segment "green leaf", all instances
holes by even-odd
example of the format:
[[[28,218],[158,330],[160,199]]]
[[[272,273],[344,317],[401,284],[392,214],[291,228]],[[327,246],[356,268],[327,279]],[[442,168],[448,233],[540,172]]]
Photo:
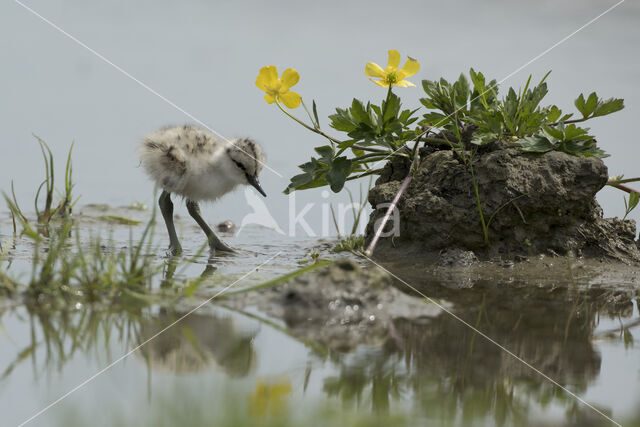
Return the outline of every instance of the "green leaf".
[[[305,173],[303,174],[295,175],[290,179],[290,183],[289,187],[291,187],[295,188],[310,182],[313,180],[313,175],[310,173]]]
[[[465,76],[461,73],[459,77],[458,81],[455,82],[453,89],[456,109],[467,110],[467,102],[469,99],[471,92],[470,88],[469,83]]]
[[[421,98],[420,101],[427,109],[438,109],[437,105],[435,103],[432,99],[428,98]]]
[[[330,166],[330,167],[326,174],[326,179],[329,184],[332,191],[336,193],[341,191],[348,176],[351,171],[351,161],[345,157],[339,157],[334,159]]]
[[[471,143],[477,145],[484,145],[495,141],[499,139],[498,134],[491,132],[485,133],[475,132],[471,140]]]
[[[562,110],[560,110],[556,105],[552,105],[547,115],[547,121],[550,122],[557,122],[560,117],[562,114]]]
[[[475,91],[479,93],[477,94],[482,94],[485,90],[485,79],[484,75],[480,72],[476,73],[472,67],[470,70],[470,77],[472,82],[474,86]]]
[[[629,201],[628,205],[630,211],[634,209],[638,204],[640,201],[640,193],[636,192],[631,192],[629,195]]]
[[[315,178],[309,173],[293,176],[289,185],[284,191],[284,194],[289,194],[294,191],[320,187],[327,185],[326,177],[324,173],[319,176]]]
[[[442,127],[450,121],[450,118],[449,118],[443,114],[435,112],[430,112],[423,115],[424,119],[420,122],[424,124],[437,127]]]
[[[587,116],[591,115],[594,111],[598,105],[598,98],[595,92],[592,92],[587,99],[585,105],[585,111]]]
[[[312,158],[311,161],[298,166],[302,171],[308,173],[312,173],[312,174],[325,168],[327,166],[324,166],[320,163],[314,158]]]
[[[533,91],[525,93],[526,101],[525,101],[528,106],[528,111],[533,111],[537,108],[539,104],[548,92],[547,85],[546,83],[541,83],[532,90]]]
[[[586,108],[585,101],[583,94],[580,94],[576,100],[574,101],[574,105],[583,116],[585,119],[588,115]]]
[[[620,110],[624,108],[623,99],[619,99],[611,98],[605,101],[600,100],[595,92],[592,92],[585,101],[583,93],[575,101],[576,108],[583,114],[583,118],[603,116]]]
[[[550,151],[554,149],[554,144],[542,135],[535,135],[531,136],[525,137],[515,142],[520,146],[523,151],[530,152],[535,152],[542,153]]]
[[[399,97],[392,92],[387,103],[387,101],[383,101],[383,109],[385,112],[383,119],[384,122],[386,122],[393,118],[397,117],[401,104]]]
[[[352,102],[352,107],[351,105],[350,113],[354,120],[361,123],[371,124],[370,118],[362,102],[358,99],[354,98]]]
[[[560,122],[564,122],[566,121],[573,116],[573,113],[569,113],[562,116],[558,121]]]
[[[337,147],[341,149],[348,148],[350,147],[358,141],[354,140],[347,140],[338,144]]]
[[[593,112],[593,117],[597,117],[606,115],[622,110],[624,107],[624,100],[622,99],[611,98],[605,101],[600,101],[597,106]]]
[[[312,109],[316,124],[319,124],[318,114],[317,112],[317,108],[315,100],[313,100],[312,103]]]
[[[402,111],[397,120],[404,124],[409,124],[418,119],[416,117],[412,118],[412,117],[419,109],[420,108],[413,110],[411,110],[407,109]]]
[[[588,129],[579,127],[574,124],[570,124],[564,128],[564,140],[585,139],[583,138],[588,137]]]
[[[348,132],[355,130],[357,126],[351,118],[351,117],[347,110],[339,108],[336,108],[336,114],[330,115],[329,118],[331,122],[330,126],[339,131]]]
[[[552,142],[560,141],[564,139],[564,127],[562,123],[556,127],[551,127],[545,126],[541,132],[541,134]]]
[[[315,147],[314,150],[321,156],[320,160],[324,163],[327,164],[331,163],[331,162],[333,155],[333,150],[331,146],[326,145],[324,146]]]

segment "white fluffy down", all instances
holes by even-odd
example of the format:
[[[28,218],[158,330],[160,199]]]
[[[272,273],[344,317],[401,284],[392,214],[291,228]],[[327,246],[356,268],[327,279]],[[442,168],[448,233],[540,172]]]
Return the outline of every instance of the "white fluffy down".
[[[147,173],[156,184],[168,192],[196,201],[205,200],[214,200],[231,191],[240,184],[247,184],[247,180],[243,171],[233,162],[228,153],[228,149],[233,147],[234,141],[222,141],[206,130],[188,126],[166,128],[150,134],[140,143],[139,152],[141,162]]]

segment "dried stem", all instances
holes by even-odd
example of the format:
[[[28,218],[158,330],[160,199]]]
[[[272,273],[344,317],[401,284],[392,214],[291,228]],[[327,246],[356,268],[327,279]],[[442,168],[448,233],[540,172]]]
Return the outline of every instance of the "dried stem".
[[[371,256],[373,252],[381,234],[391,214],[395,208],[400,198],[408,186],[412,179],[413,175],[410,173],[404,180],[400,188],[396,194],[393,200],[389,206],[383,218],[379,228],[377,229],[373,238],[371,242],[365,252],[365,255],[369,257]]]

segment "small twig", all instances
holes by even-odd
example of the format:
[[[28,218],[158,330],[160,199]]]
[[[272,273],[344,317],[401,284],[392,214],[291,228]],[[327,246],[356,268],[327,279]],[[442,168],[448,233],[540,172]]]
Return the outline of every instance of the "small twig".
[[[393,200],[389,206],[383,218],[379,228],[376,231],[374,236],[365,253],[366,256],[370,257],[372,254],[383,230],[391,214],[395,208],[400,198],[408,186],[412,179],[413,175],[409,174],[404,180],[400,188],[396,194]]]
[[[617,188],[628,193],[639,193],[640,195],[640,191],[634,189],[625,185],[616,183],[617,184],[609,183],[607,185]]]
[[[521,210],[518,205],[517,205],[514,200],[513,205],[515,207],[519,214],[522,220],[525,225],[529,225],[528,224]]]

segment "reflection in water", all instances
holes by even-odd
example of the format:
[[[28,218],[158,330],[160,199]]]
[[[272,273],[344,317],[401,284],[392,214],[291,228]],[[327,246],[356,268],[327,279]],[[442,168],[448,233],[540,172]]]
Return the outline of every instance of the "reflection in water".
[[[152,369],[168,370],[176,373],[201,371],[213,365],[218,367],[232,377],[242,377],[248,375],[255,365],[256,355],[252,342],[256,333],[238,329],[230,316],[206,315],[192,313],[142,347],[140,354],[148,360]],[[185,314],[162,308],[159,314],[143,321],[141,342],[145,341]]]
[[[0,371],[0,379],[7,378],[19,364],[31,362],[36,379],[50,370],[60,370],[77,355],[93,354],[100,365],[108,363],[152,337],[184,314],[161,308],[158,314],[152,315],[140,310],[115,312],[87,309],[68,311],[42,311],[26,307],[25,320],[30,324],[29,343],[19,351],[14,360]],[[144,359],[150,368],[179,373],[198,371],[215,366],[233,378],[249,375],[256,363],[256,353],[251,342],[256,332],[237,328],[232,318],[224,315],[202,315],[193,313],[143,346],[135,354]],[[0,318],[9,313],[0,311]],[[13,312],[11,314],[23,317],[21,313]],[[121,349],[114,354],[113,347]]]
[[[377,412],[387,412],[392,400],[400,402],[410,396],[423,417],[449,424],[481,424],[483,419],[490,425],[520,424],[528,421],[535,411],[543,411],[551,404],[565,408],[567,419],[585,425],[602,423],[602,417],[561,390],[448,314],[444,313],[434,319],[418,322],[402,319],[394,320],[395,340],[388,340],[383,349],[338,359],[339,375],[324,379],[324,390],[330,396],[338,396],[344,403],[359,407],[364,403]],[[509,290],[479,286],[475,289],[447,295],[455,305],[454,313],[471,324],[535,367],[579,395],[600,375],[601,358],[590,341],[599,315],[604,313],[631,316],[629,298],[613,306],[611,296],[582,294],[566,290],[549,291],[536,288]]]
[[[29,326],[29,340],[27,345],[18,352],[15,359],[4,368],[0,378],[7,378],[17,366],[30,361],[33,368],[34,376],[37,378],[51,370],[60,370],[77,355],[94,354],[96,359],[108,362],[121,354],[112,355],[113,340],[128,345],[139,341],[141,337],[141,322],[142,310],[134,308],[127,310],[114,311],[86,308],[78,304],[77,309],[48,311],[29,305],[0,313],[0,319],[7,314],[23,319]]]
[[[446,313],[418,320],[394,318],[389,338],[379,347],[361,346],[346,354],[333,351],[308,353],[305,361],[329,360],[327,368],[320,371],[321,389],[329,399],[343,402],[343,409],[388,416],[399,407],[405,407],[425,421],[449,425],[524,425],[540,419],[550,408],[567,423],[579,425],[601,425],[603,418]],[[469,290],[430,289],[432,296],[450,301],[456,314],[576,394],[583,394],[600,374],[602,359],[594,347],[593,339],[619,339],[622,345],[633,348],[631,330],[640,325],[628,295],[595,290],[580,292],[565,288],[497,288],[491,284],[480,283]],[[30,343],[19,351],[14,361],[3,368],[2,378],[8,377],[19,364],[32,362],[37,379],[44,372],[60,369],[77,354],[94,354],[101,366],[149,339],[189,311],[162,307],[125,309],[116,312],[80,307],[76,310],[51,312],[25,307],[6,312],[21,316],[30,326]],[[180,373],[219,369],[232,378],[246,377],[255,371],[259,354],[283,351],[267,344],[257,348],[253,341],[258,332],[240,327],[236,317],[226,310],[205,314],[193,313],[147,343],[136,355],[152,370]],[[289,411],[284,403],[300,384],[288,380],[267,381],[258,378],[254,390],[248,392],[248,414],[259,418]],[[608,329],[593,333],[601,317],[618,317],[628,327],[620,330]],[[306,338],[299,327],[294,334],[286,335],[314,349],[313,330]],[[267,328],[279,327],[286,333],[288,329],[267,318]],[[612,410],[598,406],[607,414]]]
[[[188,311],[181,312],[163,307],[158,314],[144,321],[142,343],[155,335],[158,335],[141,348],[141,354],[150,364],[153,369],[161,369],[176,372],[193,372],[205,369],[212,363],[233,377],[242,377],[250,373],[255,364],[256,355],[252,343],[255,333],[238,330],[230,316],[219,316],[214,314],[202,315],[193,312],[165,331],[160,333],[163,329],[185,315]],[[174,278],[177,267],[180,263],[180,257],[175,256],[168,259],[165,265],[161,288],[175,285]],[[207,264],[200,276],[194,283],[198,284],[215,273],[215,252],[210,249]]]
[[[182,258],[178,255],[170,257],[164,264],[163,273],[163,278],[159,285],[163,288],[179,285],[175,281],[175,277],[177,268],[182,262]],[[202,280],[207,278],[213,275],[217,269],[215,262],[215,251],[209,249],[209,254],[206,265],[199,278],[198,283]],[[192,258],[196,260],[199,256],[201,251],[200,251]]]
[[[287,397],[292,393],[292,387],[289,377],[283,377],[274,380],[268,381],[262,378],[258,378],[253,392],[248,397],[248,404],[249,414],[254,418],[259,419],[263,419],[268,416],[275,417],[281,416],[287,412]]]

